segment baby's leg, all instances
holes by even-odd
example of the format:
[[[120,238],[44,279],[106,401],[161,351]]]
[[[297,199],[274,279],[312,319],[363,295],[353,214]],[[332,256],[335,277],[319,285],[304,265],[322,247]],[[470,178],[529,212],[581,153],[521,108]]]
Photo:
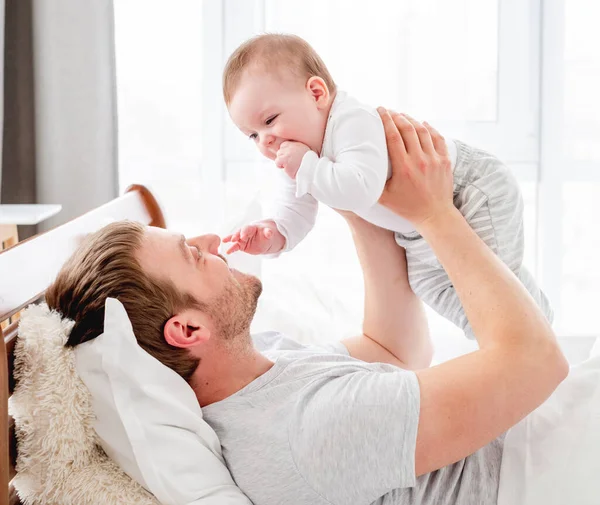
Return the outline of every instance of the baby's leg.
[[[438,268],[429,264],[421,262],[418,257],[410,256],[407,252],[409,281],[412,288],[419,298],[441,315],[463,330],[468,338],[474,339],[475,337],[455,289],[442,266]],[[521,266],[516,274],[526,288],[536,301],[549,321],[552,322],[553,312],[548,299],[536,283],[533,277],[525,267]]]
[[[454,176],[454,202],[473,229],[501,260],[514,272],[542,309],[548,320],[552,321],[553,314],[549,302],[530,274],[522,265],[524,247],[523,224],[523,202],[518,183],[505,165],[496,158],[483,151],[472,148],[457,142],[459,154]],[[420,298],[437,312],[464,330],[468,337],[475,338],[455,290],[445,271],[425,241],[417,233],[410,236],[396,234],[396,241],[406,249],[409,279],[412,289]]]

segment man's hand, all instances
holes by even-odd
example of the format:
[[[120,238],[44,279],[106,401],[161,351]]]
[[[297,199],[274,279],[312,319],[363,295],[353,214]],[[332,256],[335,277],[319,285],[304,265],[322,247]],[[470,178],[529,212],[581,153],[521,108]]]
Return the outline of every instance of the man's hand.
[[[289,141],[285,141],[281,143],[275,161],[277,167],[283,169],[288,176],[292,179],[295,179],[305,153],[311,150],[308,146],[299,142]]]
[[[286,240],[284,236],[280,233],[274,221],[270,220],[264,220],[245,226],[236,232],[223,238],[224,243],[233,243],[227,252],[228,255],[239,250],[253,255],[266,254],[273,254],[279,252],[284,248]]]
[[[451,164],[444,139],[435,129],[426,123],[422,124],[405,114],[391,113],[380,107],[378,111],[383,122],[392,170],[392,176],[388,181],[380,198],[379,203],[412,222],[417,228],[432,217],[453,208],[453,181]]]

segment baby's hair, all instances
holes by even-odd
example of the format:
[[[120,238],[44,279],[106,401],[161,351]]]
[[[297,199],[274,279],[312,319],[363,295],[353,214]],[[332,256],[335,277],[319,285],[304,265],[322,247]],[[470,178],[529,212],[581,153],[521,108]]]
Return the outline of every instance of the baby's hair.
[[[336,86],[326,66],[318,54],[305,40],[298,36],[289,34],[273,34],[269,33],[256,36],[244,42],[230,56],[226,64],[223,75],[223,93],[226,104],[229,106],[243,73],[249,66],[258,64],[268,71],[276,71],[284,68],[292,71],[300,77],[308,79],[313,76],[321,77],[326,84],[331,94],[335,94]]]

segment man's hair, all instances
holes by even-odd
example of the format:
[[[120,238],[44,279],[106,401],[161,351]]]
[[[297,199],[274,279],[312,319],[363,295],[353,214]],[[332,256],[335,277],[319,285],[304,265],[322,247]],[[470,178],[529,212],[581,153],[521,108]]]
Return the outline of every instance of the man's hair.
[[[223,93],[226,104],[229,105],[238,86],[242,75],[246,69],[257,64],[261,70],[271,71],[291,71],[299,77],[307,79],[313,76],[321,77],[324,81],[332,94],[336,92],[336,85],[325,64],[315,50],[303,39],[295,35],[287,34],[263,34],[249,39],[239,46],[231,55],[226,64],[223,75]]]
[[[145,228],[141,224],[129,221],[120,221],[111,224],[88,236],[62,268],[54,282],[45,293],[46,302],[50,308],[75,322],[66,345],[74,346],[97,337],[103,332],[105,302],[107,297],[117,298],[126,309],[139,345],[158,360],[172,369],[189,382],[199,363],[187,350],[172,346],[165,341],[163,334],[164,326],[168,319],[181,310],[192,307],[202,308],[191,295],[181,292],[171,281],[154,279],[144,272],[135,256],[143,241]]]

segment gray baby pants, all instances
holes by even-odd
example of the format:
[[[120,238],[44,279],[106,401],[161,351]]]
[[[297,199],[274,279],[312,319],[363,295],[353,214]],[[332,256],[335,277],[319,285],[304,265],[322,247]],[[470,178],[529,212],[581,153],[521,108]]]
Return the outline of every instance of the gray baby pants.
[[[524,251],[523,212],[524,206],[518,183],[512,173],[500,160],[486,152],[457,141],[458,156],[454,172],[454,203],[476,233],[515,274],[533,297],[551,324],[553,317],[553,312],[548,299],[522,264]],[[406,250],[409,282],[416,295],[437,312],[461,328],[470,339],[475,337],[456,292],[445,271],[424,239],[416,231],[408,234],[396,233],[396,242]]]

